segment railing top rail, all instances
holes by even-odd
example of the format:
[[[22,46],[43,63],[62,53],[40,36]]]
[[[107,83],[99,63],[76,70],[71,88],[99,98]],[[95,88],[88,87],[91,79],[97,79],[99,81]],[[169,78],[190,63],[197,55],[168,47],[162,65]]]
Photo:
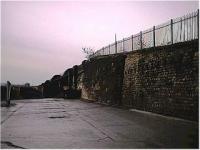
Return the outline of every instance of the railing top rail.
[[[153,27],[151,28],[150,28],[146,30],[142,31],[143,34],[148,33],[153,31]]]
[[[130,40],[132,37],[131,35],[130,37],[124,38],[124,41]]]
[[[122,40],[117,41],[117,43],[119,43],[123,42],[123,38]]]

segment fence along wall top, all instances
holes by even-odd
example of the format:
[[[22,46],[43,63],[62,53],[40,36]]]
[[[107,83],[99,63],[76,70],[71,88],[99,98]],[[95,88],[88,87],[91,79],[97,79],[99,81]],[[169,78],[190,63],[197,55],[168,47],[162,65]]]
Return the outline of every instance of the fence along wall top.
[[[110,46],[112,46],[118,43],[122,43],[123,42],[131,39],[132,38],[140,37],[142,32],[142,34],[143,34],[151,32],[154,30],[158,30],[160,29],[171,25],[171,20],[173,21],[172,24],[173,24],[183,21],[196,17],[197,17],[198,20],[199,18],[198,19],[199,15],[199,8],[198,10],[193,12],[180,17],[175,18],[168,21],[159,25],[155,26],[155,28],[153,27],[146,30],[140,32],[136,34],[129,36],[131,37],[124,38],[121,40],[115,42],[96,51],[93,56],[95,56],[95,54],[100,53],[100,51]]]

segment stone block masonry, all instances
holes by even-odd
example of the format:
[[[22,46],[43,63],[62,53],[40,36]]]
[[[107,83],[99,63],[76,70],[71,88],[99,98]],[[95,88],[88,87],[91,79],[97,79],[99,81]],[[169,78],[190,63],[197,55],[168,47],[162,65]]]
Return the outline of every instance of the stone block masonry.
[[[198,41],[192,41],[168,46],[158,47],[155,49],[149,49],[138,51],[133,52],[127,55],[125,63],[122,98],[122,104],[125,106],[141,110],[153,112],[161,114],[179,117],[192,120],[198,120],[198,66],[199,61],[198,46]]]
[[[83,74],[79,76],[83,79],[79,79],[79,88],[82,89],[82,98],[94,101],[98,101],[98,102],[107,104],[112,105],[121,105],[121,98],[124,70],[125,55],[122,54],[120,55],[105,56],[83,62],[81,67],[79,68],[82,68],[82,72]]]

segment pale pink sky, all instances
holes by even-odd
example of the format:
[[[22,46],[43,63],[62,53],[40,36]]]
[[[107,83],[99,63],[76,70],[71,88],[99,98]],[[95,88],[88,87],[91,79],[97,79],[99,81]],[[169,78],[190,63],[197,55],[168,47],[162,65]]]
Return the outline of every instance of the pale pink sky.
[[[178,2],[173,1],[135,2],[137,1],[127,2],[75,2],[66,1],[58,2],[54,1],[32,2],[11,2],[5,1],[1,3],[1,50],[1,82],[5,82],[9,80],[13,83],[21,84],[28,82],[34,85],[40,84],[46,80],[51,79],[53,75],[62,73],[68,68],[74,65],[78,65],[85,59],[81,49],[83,46],[92,47],[96,50],[100,49],[102,47],[114,42],[114,35],[116,32],[118,40],[136,33],[140,31],[165,22],[173,18],[187,14],[198,9],[198,1],[176,1]]]

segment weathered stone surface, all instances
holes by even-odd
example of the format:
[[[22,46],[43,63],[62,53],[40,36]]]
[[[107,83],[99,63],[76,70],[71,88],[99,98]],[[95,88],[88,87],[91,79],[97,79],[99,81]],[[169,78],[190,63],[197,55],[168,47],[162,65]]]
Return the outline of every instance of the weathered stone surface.
[[[182,43],[170,46],[159,47],[155,49],[149,49],[140,51],[136,51],[127,55],[125,62],[124,78],[123,85],[123,105],[134,108],[158,113],[168,115],[175,116],[188,119],[197,120],[198,118],[198,45],[197,41],[191,41],[193,42]]]
[[[113,56],[107,56],[98,58],[88,61],[83,62],[82,65],[79,70],[82,70],[82,74],[80,74],[78,88],[82,88],[82,98],[100,102],[100,103],[104,103],[108,104],[115,105],[115,104],[120,105],[121,101],[121,94],[123,79],[124,63],[125,59],[125,55],[117,55]]]

